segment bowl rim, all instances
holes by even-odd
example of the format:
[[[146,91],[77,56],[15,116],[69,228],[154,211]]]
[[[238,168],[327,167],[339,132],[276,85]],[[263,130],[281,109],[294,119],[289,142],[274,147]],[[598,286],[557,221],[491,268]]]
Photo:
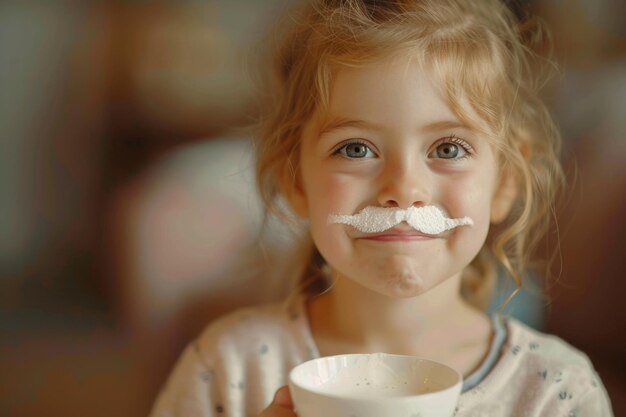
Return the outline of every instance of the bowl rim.
[[[415,398],[418,397],[423,398],[442,395],[450,391],[458,390],[460,394],[463,378],[462,374],[450,366],[440,362],[411,355],[391,354],[380,352],[378,353],[366,353],[344,354],[325,356],[311,359],[294,366],[289,373],[289,385],[314,394],[331,398],[348,400],[371,401],[390,401]],[[331,392],[323,391],[319,390],[314,387],[304,385],[295,381],[294,376],[297,369],[316,361],[335,358],[366,356],[372,355],[383,355],[386,357],[397,357],[415,360],[443,367],[451,371],[456,375],[457,379],[455,383],[444,388],[420,394],[404,395],[399,395],[391,397],[376,397],[370,398],[357,395],[343,394],[335,394]]]

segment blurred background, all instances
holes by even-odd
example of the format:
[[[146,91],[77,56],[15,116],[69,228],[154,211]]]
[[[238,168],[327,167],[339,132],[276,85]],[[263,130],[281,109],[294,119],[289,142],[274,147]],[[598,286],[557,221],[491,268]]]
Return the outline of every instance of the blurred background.
[[[298,0],[58,1],[1,0],[0,13],[0,416],[145,416],[181,349],[213,318],[237,307],[280,299],[282,293],[272,261],[289,242],[278,225],[269,245],[258,246],[263,217],[255,191],[249,133],[244,129],[256,116],[255,62],[252,58],[277,16]],[[546,88],[546,97],[562,130],[565,143],[563,158],[571,188],[560,220],[561,278],[549,286],[550,305],[535,297],[533,312],[517,311],[531,325],[556,334],[588,353],[611,395],[616,416],[626,416],[626,318],[624,262],[626,240],[626,3],[620,0],[547,0],[516,3],[517,12],[541,15],[553,29],[562,74]]]

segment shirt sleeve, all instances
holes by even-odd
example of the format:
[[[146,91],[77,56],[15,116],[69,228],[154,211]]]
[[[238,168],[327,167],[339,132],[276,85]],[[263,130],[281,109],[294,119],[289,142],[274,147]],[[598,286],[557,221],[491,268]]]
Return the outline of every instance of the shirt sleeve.
[[[184,351],[155,401],[150,417],[214,417],[222,415],[223,407],[214,377],[214,373],[209,364],[202,361],[198,353],[196,345],[192,342]]]
[[[594,386],[581,397],[577,405],[570,413],[568,417],[612,417],[614,416],[609,398],[605,388],[600,382],[594,382]]]

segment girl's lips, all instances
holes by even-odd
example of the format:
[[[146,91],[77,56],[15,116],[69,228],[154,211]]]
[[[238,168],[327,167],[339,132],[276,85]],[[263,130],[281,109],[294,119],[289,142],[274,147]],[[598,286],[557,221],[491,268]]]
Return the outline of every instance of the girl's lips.
[[[419,232],[413,229],[407,230],[404,228],[397,227],[391,229],[384,232],[373,234],[369,234],[358,237],[358,239],[374,240],[379,241],[412,241],[427,240],[434,239],[440,237],[437,235],[430,235]]]
[[[394,234],[385,234],[383,235],[377,235],[362,237],[361,239],[380,241],[410,241],[429,240],[434,238],[433,236],[421,235]]]

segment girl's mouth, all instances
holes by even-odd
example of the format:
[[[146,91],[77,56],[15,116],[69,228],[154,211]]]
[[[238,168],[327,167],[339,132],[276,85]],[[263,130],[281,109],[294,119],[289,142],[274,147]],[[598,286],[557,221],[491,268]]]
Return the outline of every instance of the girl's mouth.
[[[368,234],[358,237],[357,239],[373,240],[378,241],[385,241],[389,242],[394,241],[415,241],[436,239],[442,236],[438,235],[432,235],[420,232],[405,226],[400,225],[380,233]]]

